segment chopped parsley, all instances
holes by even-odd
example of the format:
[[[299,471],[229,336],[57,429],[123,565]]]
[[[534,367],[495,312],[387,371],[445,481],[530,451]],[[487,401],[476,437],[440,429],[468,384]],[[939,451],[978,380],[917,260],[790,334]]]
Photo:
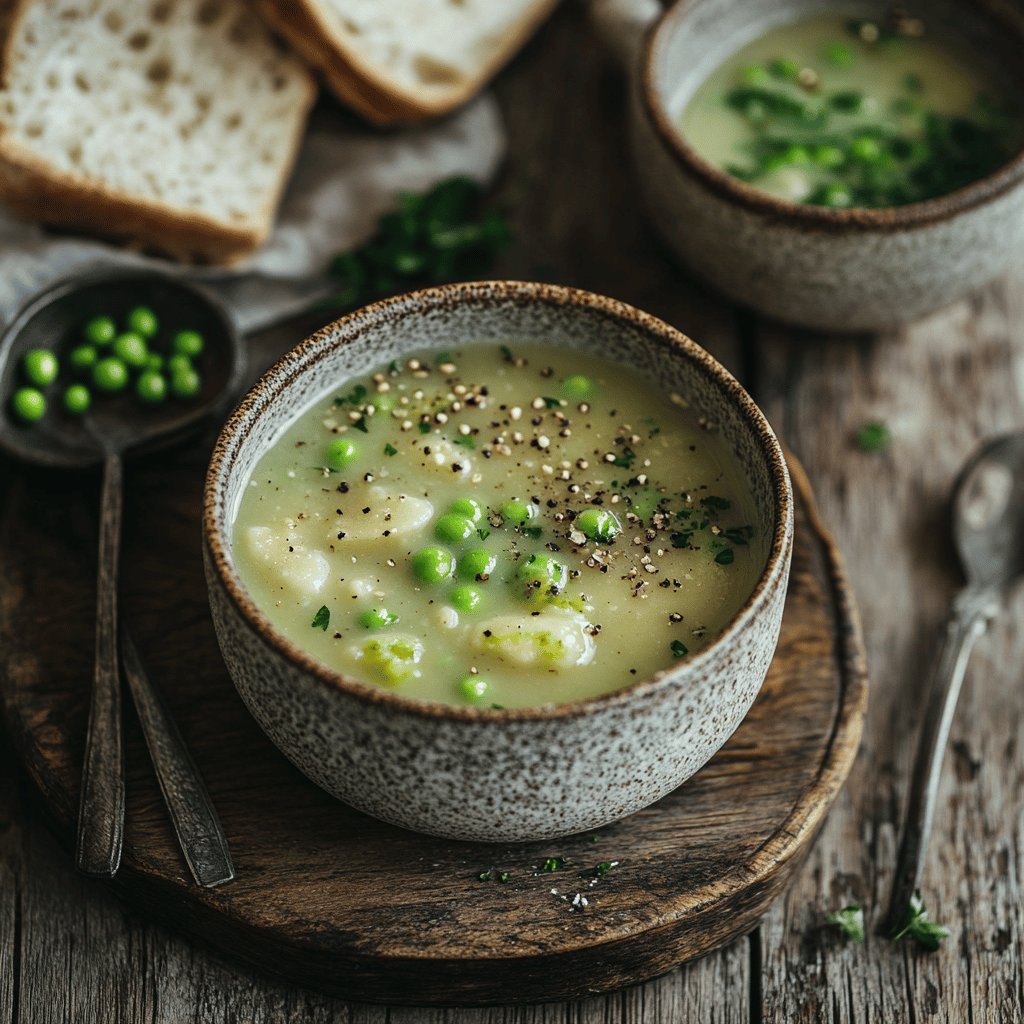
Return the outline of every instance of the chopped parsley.
[[[490,535],[490,529],[484,528],[478,528],[476,531],[481,541],[485,541]]]
[[[472,436],[459,434],[452,439],[453,443],[470,449],[475,449],[476,445],[475,439]]]
[[[890,431],[884,423],[876,421],[871,421],[863,424],[856,432],[855,441],[857,448],[866,453],[879,453],[885,451],[890,445],[892,440]]]
[[[492,870],[488,870],[479,873],[477,877],[481,881],[485,882],[491,880],[492,876]]]
[[[546,408],[549,409],[558,408],[563,404],[560,398],[549,396],[542,396]]]
[[[524,535],[532,539],[538,539],[542,533],[542,527],[538,526],[522,526],[519,531]]]
[[[368,428],[365,416],[362,416],[352,424],[353,427],[363,433],[368,433]]]
[[[514,363],[514,356],[510,348],[506,345],[502,344],[499,347],[501,353],[504,361],[508,363]]]
[[[326,605],[322,605],[315,614],[311,623],[311,627],[320,629],[326,631],[330,623],[330,610]]]
[[[706,508],[722,511],[727,510],[731,508],[731,502],[727,499],[714,495],[708,495],[699,499],[699,503]]]
[[[732,564],[734,561],[734,552],[732,548],[725,548],[716,554],[714,559],[716,563],[723,566]]]
[[[501,883],[507,883],[511,877],[510,873],[506,871],[501,871],[498,876],[498,881]]]
[[[389,443],[386,443],[384,447],[384,454],[390,457],[396,455],[398,451],[396,447]]]
[[[852,904],[838,911],[829,913],[826,918],[826,924],[838,927],[847,938],[857,943],[862,943],[864,939],[864,918],[862,909],[859,904]]]
[[[549,857],[544,860],[541,870],[544,872],[550,872],[552,873],[557,871],[565,866],[565,857]]]
[[[636,458],[636,453],[628,446],[624,446],[621,452],[612,460],[612,464],[622,468],[630,468]]]
[[[419,432],[423,435],[429,434],[431,431],[431,426],[429,422],[425,420],[421,420],[418,425]]]
[[[594,871],[597,876],[603,876],[612,870],[619,863],[616,861],[602,861],[596,865]]]
[[[336,397],[333,402],[334,407],[339,407],[346,404],[357,406],[361,405],[367,396],[368,392],[366,386],[359,384],[354,387],[352,392],[347,395]]]
[[[894,942],[908,936],[914,939],[920,946],[929,951],[936,951],[943,940],[951,934],[949,928],[929,920],[929,916],[919,893],[915,893],[911,898],[903,924],[891,937]]]
[[[673,640],[670,644],[670,648],[672,653],[675,658],[681,658],[689,653],[688,647],[681,640]]]

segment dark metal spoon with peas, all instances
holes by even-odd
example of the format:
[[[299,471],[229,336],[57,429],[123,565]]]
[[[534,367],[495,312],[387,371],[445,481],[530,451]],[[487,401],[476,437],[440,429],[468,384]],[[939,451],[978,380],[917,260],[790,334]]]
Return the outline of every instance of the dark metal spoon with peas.
[[[956,596],[932,675],[931,688],[927,694],[889,914],[889,926],[896,931],[904,924],[916,892],[920,889],[927,843],[934,818],[942,765],[950,731],[972,647],[1001,608],[1011,588],[1024,579],[1024,431],[988,441],[964,467],[952,500],[954,537],[967,582]]]
[[[231,880],[234,872],[222,827],[183,741],[125,629],[118,630],[117,599],[124,457],[151,453],[182,440],[209,423],[236,395],[243,380],[244,356],[239,333],[226,309],[206,292],[174,276],[149,270],[108,270],[74,275],[42,291],[19,312],[0,340],[0,446],[15,457],[41,466],[66,469],[103,466],[103,483],[100,516],[95,668],[80,799],[76,861],[83,874],[112,878],[120,865],[124,818],[124,774],[121,711],[121,662],[178,839],[197,883],[208,886]]]

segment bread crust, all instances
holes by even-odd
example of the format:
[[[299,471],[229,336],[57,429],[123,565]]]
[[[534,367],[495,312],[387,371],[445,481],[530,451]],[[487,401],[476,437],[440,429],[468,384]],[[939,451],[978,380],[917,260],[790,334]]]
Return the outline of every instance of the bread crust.
[[[378,67],[367,61],[342,37],[334,31],[317,0],[253,0],[267,22],[282,35],[300,56],[319,72],[328,88],[343,102],[380,127],[410,124],[441,116],[468,102],[525,43],[555,8],[560,0],[534,0],[513,30],[508,33],[501,46],[474,76],[465,83],[433,98],[427,99],[390,78]]]
[[[46,160],[13,138],[7,127],[0,122],[0,199],[19,214],[48,225],[75,228],[126,243],[142,251],[162,254],[186,263],[227,264],[238,262],[261,245],[270,233],[279,202],[298,155],[308,114],[317,94],[317,86],[311,75],[305,74],[302,107],[287,139],[280,140],[289,155],[281,162],[278,177],[253,221],[237,224],[110,187],[101,180],[70,174],[52,167]],[[11,50],[19,22],[32,0],[0,0],[0,82],[6,88]]]

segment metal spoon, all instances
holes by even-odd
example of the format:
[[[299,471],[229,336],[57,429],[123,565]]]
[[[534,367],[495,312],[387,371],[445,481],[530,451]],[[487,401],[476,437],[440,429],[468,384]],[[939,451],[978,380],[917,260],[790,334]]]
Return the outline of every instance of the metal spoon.
[[[76,860],[79,871],[95,877],[114,877],[120,865],[124,822],[124,780],[117,612],[117,588],[122,502],[123,458],[156,451],[183,439],[223,412],[240,388],[244,372],[244,353],[238,331],[222,304],[206,292],[174,276],[150,270],[103,270],[75,274],[38,293],[17,315],[0,340],[0,395],[7,397],[18,386],[20,357],[31,348],[52,348],[81,331],[82,325],[94,316],[124,314],[138,304],[152,308],[163,324],[178,324],[201,332],[205,340],[202,394],[192,403],[168,402],[156,408],[144,408],[130,395],[97,401],[85,418],[76,419],[51,410],[39,423],[27,427],[13,418],[5,401],[0,417],[0,446],[21,460],[56,469],[104,467],[100,515],[95,667],[80,798]],[[126,670],[148,746],[179,842],[197,883],[208,886],[233,879],[233,868],[224,833],[203,783],[157,691],[145,673],[131,640],[122,630],[121,644]]]
[[[905,921],[911,898],[920,888],[927,843],[932,826],[943,760],[949,734],[972,647],[1000,609],[1009,589],[1024,576],[1024,431],[987,442],[966,465],[955,488],[952,505],[954,538],[966,576],[966,585],[955,597],[938,657],[934,665],[908,801],[905,829],[902,839],[889,914],[889,926],[897,929]]]

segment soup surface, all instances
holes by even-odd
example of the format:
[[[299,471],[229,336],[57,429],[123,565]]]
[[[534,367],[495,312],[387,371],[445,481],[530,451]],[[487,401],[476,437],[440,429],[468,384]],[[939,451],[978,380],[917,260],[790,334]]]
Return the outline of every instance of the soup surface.
[[[690,144],[704,159],[769,193],[791,201],[835,207],[885,207],[920,201],[946,194],[992,172],[1018,152],[1024,142],[1024,122],[1019,104],[1012,102],[987,69],[969,54],[932,37],[924,21],[905,17],[888,24],[825,15],[778,27],[735,53],[705,80],[682,111],[681,126]]]
[[[674,397],[626,367],[563,348],[511,342],[420,355],[329,393],[303,412],[263,456],[244,491],[233,528],[233,556],[243,582],[274,625],[290,640],[336,670],[417,699],[512,708],[566,702],[605,693],[651,676],[711,642],[750,596],[766,562],[769,538],[760,527],[753,497],[725,440]]]

